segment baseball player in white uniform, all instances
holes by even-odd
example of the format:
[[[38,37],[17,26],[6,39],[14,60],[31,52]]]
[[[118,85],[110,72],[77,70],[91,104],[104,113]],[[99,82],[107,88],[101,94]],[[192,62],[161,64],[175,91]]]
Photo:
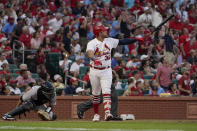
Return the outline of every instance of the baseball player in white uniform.
[[[137,41],[141,41],[145,39],[141,38],[137,38],[133,39],[126,38],[121,40],[112,38],[108,38],[108,34],[109,30],[108,28],[102,25],[98,25],[93,28],[94,35],[95,33],[96,38],[88,42],[86,51],[90,60],[90,72],[89,76],[90,78],[90,82],[92,86],[92,97],[93,101],[94,113],[93,121],[100,121],[100,116],[98,113],[98,109],[100,100],[100,96],[101,90],[102,90],[105,115],[105,121],[107,121],[111,120],[113,116],[110,112],[111,106],[111,89],[112,79],[111,58],[111,52],[112,48],[116,48],[118,45],[122,45],[131,44]]]

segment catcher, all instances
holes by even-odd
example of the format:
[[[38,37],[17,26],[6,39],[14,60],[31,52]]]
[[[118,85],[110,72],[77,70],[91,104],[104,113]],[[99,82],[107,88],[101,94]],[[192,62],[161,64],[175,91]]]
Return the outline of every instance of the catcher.
[[[36,111],[42,120],[44,120],[51,121],[56,119],[57,117],[52,111],[54,106],[56,105],[56,94],[55,94],[53,85],[49,82],[44,81],[40,86],[33,86],[29,91],[25,93],[21,96],[17,107],[10,112],[4,114],[2,118],[5,120],[15,120],[15,116],[18,115],[23,114],[23,112],[25,116],[25,112],[32,110]],[[49,106],[46,106],[47,105]]]

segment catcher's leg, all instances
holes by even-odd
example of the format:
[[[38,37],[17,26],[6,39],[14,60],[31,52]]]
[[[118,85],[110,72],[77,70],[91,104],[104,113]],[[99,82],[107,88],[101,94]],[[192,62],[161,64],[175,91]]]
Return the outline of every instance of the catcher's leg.
[[[92,99],[88,99],[90,100],[81,103],[77,105],[77,114],[79,119],[82,119],[83,117],[84,112],[85,112],[89,109],[93,107],[93,103]],[[103,99],[102,95],[100,95],[100,103],[102,103]]]
[[[77,112],[78,118],[82,119],[83,117],[84,112],[93,107],[93,103],[92,100],[88,100],[88,101],[83,102],[77,105]]]
[[[118,113],[118,96],[116,92],[115,87],[112,87],[111,90],[111,112],[113,116],[113,117],[117,117],[118,115],[117,111]]]
[[[1,117],[5,120],[14,120],[15,119],[14,116],[19,115],[26,112],[27,111],[31,111],[29,110],[33,109],[34,106],[32,102],[24,102],[23,104],[17,107],[13,110],[10,112],[6,114],[3,115],[5,116]]]

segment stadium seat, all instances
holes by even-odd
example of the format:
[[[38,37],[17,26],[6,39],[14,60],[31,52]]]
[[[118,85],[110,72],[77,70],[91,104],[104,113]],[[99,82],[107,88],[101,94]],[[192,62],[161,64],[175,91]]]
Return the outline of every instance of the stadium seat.
[[[20,74],[12,73],[11,72],[11,77],[12,75],[13,79],[16,79],[19,75]]]
[[[61,58],[61,54],[59,53],[48,53],[46,59],[46,68],[48,72],[51,76],[55,76],[53,75],[58,74],[60,73],[60,69],[59,62]]]
[[[125,90],[123,89],[117,89],[116,91],[118,96],[122,96]]]
[[[79,74],[86,74],[86,73],[89,68],[89,66],[82,66],[84,67],[80,67]]]
[[[67,58],[73,62],[76,60],[74,59],[76,58],[72,57]]]
[[[83,88],[83,85],[84,83],[80,81],[78,82],[78,86]]]
[[[178,80],[173,80],[172,82],[176,84],[178,84]]]
[[[64,90],[64,88],[56,88],[56,92],[57,96],[60,96]]]
[[[122,57],[122,61],[123,59],[126,63],[128,61],[129,57],[130,56],[123,55]]]
[[[146,79],[152,79],[153,77],[153,75],[144,75],[143,78]]]
[[[125,86],[128,84],[126,83],[122,83],[121,85],[122,89],[125,89]]]
[[[83,78],[85,74],[79,74],[78,78],[81,80],[83,80]]]
[[[39,79],[39,75],[36,73],[32,73],[32,78],[36,79],[35,80]]]
[[[47,55],[47,59],[50,61],[56,61],[61,59],[61,54],[59,53],[48,53]]]
[[[13,69],[9,71],[12,73],[20,72],[20,69]]]
[[[128,83],[128,79],[120,79],[119,81],[122,83]]]
[[[9,70],[18,69],[17,65],[13,64],[9,64]]]
[[[127,78],[130,72],[130,70],[129,70],[127,71],[126,72],[126,73]]]

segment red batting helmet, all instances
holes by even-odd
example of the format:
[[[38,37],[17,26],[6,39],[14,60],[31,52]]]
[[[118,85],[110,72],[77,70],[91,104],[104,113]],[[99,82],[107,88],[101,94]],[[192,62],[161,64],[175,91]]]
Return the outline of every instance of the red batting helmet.
[[[95,36],[98,36],[100,32],[107,31],[109,31],[109,28],[104,26],[105,25],[98,25],[93,28],[93,32]]]

